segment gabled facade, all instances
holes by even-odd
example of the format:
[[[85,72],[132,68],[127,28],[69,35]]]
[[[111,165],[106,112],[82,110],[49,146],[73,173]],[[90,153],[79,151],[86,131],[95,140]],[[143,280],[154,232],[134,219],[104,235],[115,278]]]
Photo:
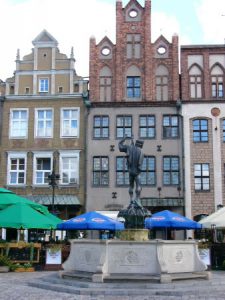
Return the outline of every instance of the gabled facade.
[[[34,201],[47,205],[52,209],[53,203],[61,218],[67,219],[75,215],[84,205],[84,177],[84,149],[85,141],[83,93],[87,88],[83,79],[77,75],[74,67],[75,61],[72,48],[69,58],[58,50],[58,42],[44,29],[33,41],[33,47],[32,52],[21,59],[18,49],[16,60],[16,69],[13,77],[6,80],[6,90],[5,94],[1,150],[1,162],[0,185]],[[60,175],[54,195],[50,185],[48,176],[52,174],[53,170]]]
[[[194,217],[197,221],[203,215],[212,213],[225,203],[225,169],[225,95],[224,91],[225,87],[225,45],[188,45],[186,46],[181,46],[181,80],[182,102],[182,110],[184,129],[184,146],[185,168],[185,181],[187,205],[187,215]]]
[[[178,56],[178,36],[174,35],[171,43],[161,36],[155,41],[151,42],[151,1],[145,1],[144,8],[135,0],[131,0],[124,8],[121,1],[116,2],[116,45],[106,36],[97,45],[94,37],[90,38],[90,99],[91,105],[88,116],[87,143],[87,210],[117,211],[129,204],[128,183],[128,173],[126,169],[126,160],[124,154],[119,152],[118,143],[125,135],[139,139],[144,140],[143,150],[145,154],[142,176],[142,190],[141,197],[142,204],[153,212],[168,208],[184,214],[183,182],[182,137],[182,119],[180,115]]]

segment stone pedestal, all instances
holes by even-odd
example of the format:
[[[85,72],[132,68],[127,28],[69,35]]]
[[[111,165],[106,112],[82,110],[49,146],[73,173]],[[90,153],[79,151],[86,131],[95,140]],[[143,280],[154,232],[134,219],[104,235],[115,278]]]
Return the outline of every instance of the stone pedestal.
[[[63,271],[60,276],[68,277],[68,273],[73,277],[79,277],[83,278],[88,276],[93,282],[103,282],[106,280],[147,280],[156,279],[160,282],[169,282],[176,279],[201,278],[208,278],[207,267],[200,258],[198,252],[198,247],[196,241],[178,241],[156,240],[143,241],[103,240],[90,240],[85,239],[81,240],[71,240],[71,251],[67,261],[63,263]],[[135,236],[137,232],[131,232]]]
[[[149,240],[148,236],[149,230],[147,229],[128,229],[121,231],[120,235],[120,239],[123,241],[147,241]]]

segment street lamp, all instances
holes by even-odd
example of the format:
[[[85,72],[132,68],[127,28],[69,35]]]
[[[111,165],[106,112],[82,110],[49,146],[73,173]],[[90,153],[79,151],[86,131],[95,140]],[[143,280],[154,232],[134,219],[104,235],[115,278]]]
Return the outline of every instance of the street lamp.
[[[55,168],[56,160],[54,156],[53,160],[53,164],[52,173],[49,175],[48,176],[49,184],[52,188],[52,212],[54,215],[55,211],[55,187],[57,187],[57,182],[60,178],[60,175],[55,173]]]

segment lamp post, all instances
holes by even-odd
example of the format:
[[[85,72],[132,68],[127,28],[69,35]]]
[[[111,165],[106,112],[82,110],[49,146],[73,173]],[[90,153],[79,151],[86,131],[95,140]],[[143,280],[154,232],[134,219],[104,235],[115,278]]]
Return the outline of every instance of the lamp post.
[[[55,187],[57,186],[57,182],[60,178],[60,175],[55,173],[55,168],[56,160],[54,156],[53,160],[53,164],[52,173],[49,175],[48,176],[49,184],[52,188],[52,212],[54,215],[55,211]]]

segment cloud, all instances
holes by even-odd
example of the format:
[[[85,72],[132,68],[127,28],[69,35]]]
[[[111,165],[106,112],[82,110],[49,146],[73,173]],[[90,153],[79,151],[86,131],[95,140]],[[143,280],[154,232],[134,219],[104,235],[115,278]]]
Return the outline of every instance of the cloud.
[[[225,30],[224,32],[225,24],[225,4],[224,0],[202,0],[198,3],[200,4],[196,3],[196,8],[198,19],[199,22],[203,32],[203,42],[209,44],[222,44],[224,43],[225,35]]]
[[[12,76],[15,69],[15,60],[18,47],[20,50],[21,58],[30,53],[33,47],[32,42],[39,33],[44,29],[54,36],[59,43],[59,48],[61,52],[69,55],[73,45],[76,61],[76,70],[79,75],[88,76],[89,44],[89,40],[92,35],[95,35],[97,41],[106,35],[115,40],[114,34],[115,30],[115,3],[105,3],[99,0],[28,0],[23,2],[19,1],[13,3],[9,0],[0,0],[1,12],[0,27],[5,29],[1,31],[0,64],[0,78],[4,80],[8,77]]]

